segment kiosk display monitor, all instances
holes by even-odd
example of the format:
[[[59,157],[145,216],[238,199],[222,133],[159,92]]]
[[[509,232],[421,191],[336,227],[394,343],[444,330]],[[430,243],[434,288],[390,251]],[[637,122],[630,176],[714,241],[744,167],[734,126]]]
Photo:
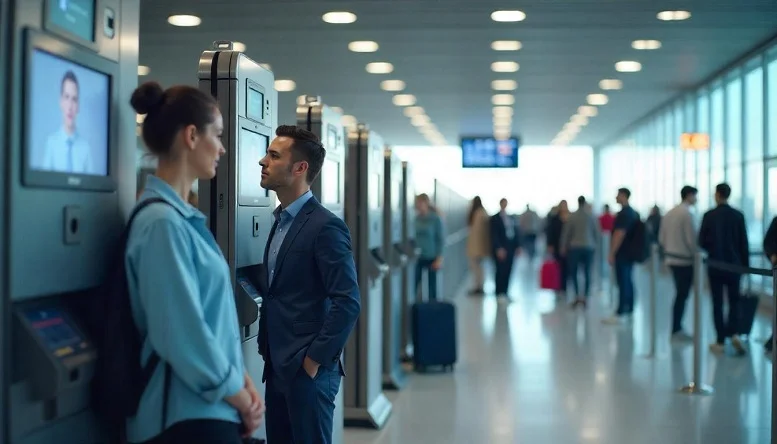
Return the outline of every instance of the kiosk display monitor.
[[[60,357],[68,356],[86,349],[88,344],[85,340],[69,322],[60,310],[49,308],[27,310],[25,313],[25,317],[34,331],[36,332],[43,343],[55,356]]]
[[[96,0],[48,0],[49,18],[52,24],[76,36],[92,43],[95,39],[95,24]]]
[[[247,109],[246,113],[247,117],[255,121],[260,122],[264,120],[264,93],[257,88],[250,84],[249,83],[247,90],[247,96],[246,101],[247,105]]]
[[[245,128],[241,128],[240,137],[238,177],[238,205],[253,206],[259,205],[263,198],[268,197],[268,192],[261,187],[261,169],[260,160],[266,155],[268,146],[268,137]]]
[[[461,137],[462,161],[463,168],[514,168],[518,167],[518,154],[519,142],[518,138],[514,137],[504,140],[499,140],[492,137]]]
[[[27,125],[27,167],[33,171],[49,173],[62,173],[72,175],[109,176],[109,139],[111,83],[110,76],[35,48],[31,55],[31,71],[28,78]]]

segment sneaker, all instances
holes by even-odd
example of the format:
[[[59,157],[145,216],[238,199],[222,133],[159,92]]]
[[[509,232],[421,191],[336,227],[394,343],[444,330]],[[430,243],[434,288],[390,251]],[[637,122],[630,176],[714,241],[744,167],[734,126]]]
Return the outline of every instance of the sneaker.
[[[676,332],[671,335],[671,341],[674,342],[681,342],[683,343],[692,342],[694,337],[681,330]]]
[[[715,354],[720,355],[724,354],[725,350],[724,344],[714,343],[709,346],[711,352]]]
[[[737,335],[731,337],[731,343],[735,350],[737,354],[738,355],[742,355],[746,354],[746,348],[743,342],[742,341]]]

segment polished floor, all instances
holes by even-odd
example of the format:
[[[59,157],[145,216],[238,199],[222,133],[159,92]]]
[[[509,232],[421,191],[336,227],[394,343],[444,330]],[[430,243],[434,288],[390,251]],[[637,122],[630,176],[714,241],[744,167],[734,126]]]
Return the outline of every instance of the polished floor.
[[[711,396],[685,395],[676,390],[692,380],[692,345],[673,345],[668,341],[669,317],[673,288],[668,276],[663,275],[658,284],[657,352],[653,358],[644,357],[649,349],[648,278],[642,269],[637,274],[637,308],[631,326],[605,326],[599,321],[610,312],[607,288],[595,292],[587,312],[570,310],[566,304],[558,303],[553,293],[537,290],[537,267],[519,261],[514,272],[511,304],[498,304],[492,296],[473,298],[461,294],[454,298],[458,308],[459,363],[453,374],[413,374],[403,392],[387,392],[395,410],[383,430],[346,429],[345,444],[425,444],[429,443],[542,444],[765,444],[770,442],[771,386],[772,363],[764,355],[761,345],[771,329],[767,319],[758,319],[750,339],[751,352],[743,357],[711,355],[706,348],[713,338],[710,307],[703,306],[704,329],[702,381],[716,389]],[[686,319],[687,329],[692,328],[692,307],[689,303]]]

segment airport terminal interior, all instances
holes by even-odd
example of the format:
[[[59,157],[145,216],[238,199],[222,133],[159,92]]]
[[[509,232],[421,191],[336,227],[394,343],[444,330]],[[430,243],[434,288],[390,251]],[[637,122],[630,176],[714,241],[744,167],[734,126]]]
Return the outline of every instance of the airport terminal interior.
[[[777,444],[777,374],[773,369],[777,251],[777,2],[770,0],[218,0],[0,0],[0,377],[0,444],[109,444],[95,392],[106,354],[100,320],[118,311],[106,302],[103,289],[123,284],[107,266],[124,251],[121,242],[129,217],[160,163],[142,138],[145,117],[129,105],[139,84],[187,85],[213,96],[223,117],[223,154],[212,178],[195,180],[186,198],[226,265],[237,318],[230,320],[246,371],[264,397],[264,359],[257,351],[263,316],[272,297],[258,281],[277,222],[278,193],[261,185],[264,158],[281,124],[312,131],[327,151],[319,174],[310,183],[313,198],[349,229],[361,310],[345,345],[336,355],[345,373],[334,401],[332,444],[533,443],[562,444]],[[245,444],[293,444],[268,441],[265,423],[244,439]]]

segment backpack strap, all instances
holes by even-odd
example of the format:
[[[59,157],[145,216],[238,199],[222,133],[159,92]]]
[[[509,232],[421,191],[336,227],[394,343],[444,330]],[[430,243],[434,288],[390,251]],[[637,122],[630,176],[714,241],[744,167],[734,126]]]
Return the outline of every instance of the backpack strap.
[[[166,200],[160,197],[153,197],[144,200],[137,204],[131,214],[125,230],[122,242],[122,248],[126,253],[126,248],[132,223],[141,210],[155,203],[162,203],[167,205],[174,209],[183,219],[184,216],[179,209]],[[163,392],[162,419],[161,431],[164,431],[167,424],[169,398],[172,376],[171,366],[165,361]],[[144,385],[144,391],[161,360],[158,354],[152,350],[148,361],[143,369]]]

